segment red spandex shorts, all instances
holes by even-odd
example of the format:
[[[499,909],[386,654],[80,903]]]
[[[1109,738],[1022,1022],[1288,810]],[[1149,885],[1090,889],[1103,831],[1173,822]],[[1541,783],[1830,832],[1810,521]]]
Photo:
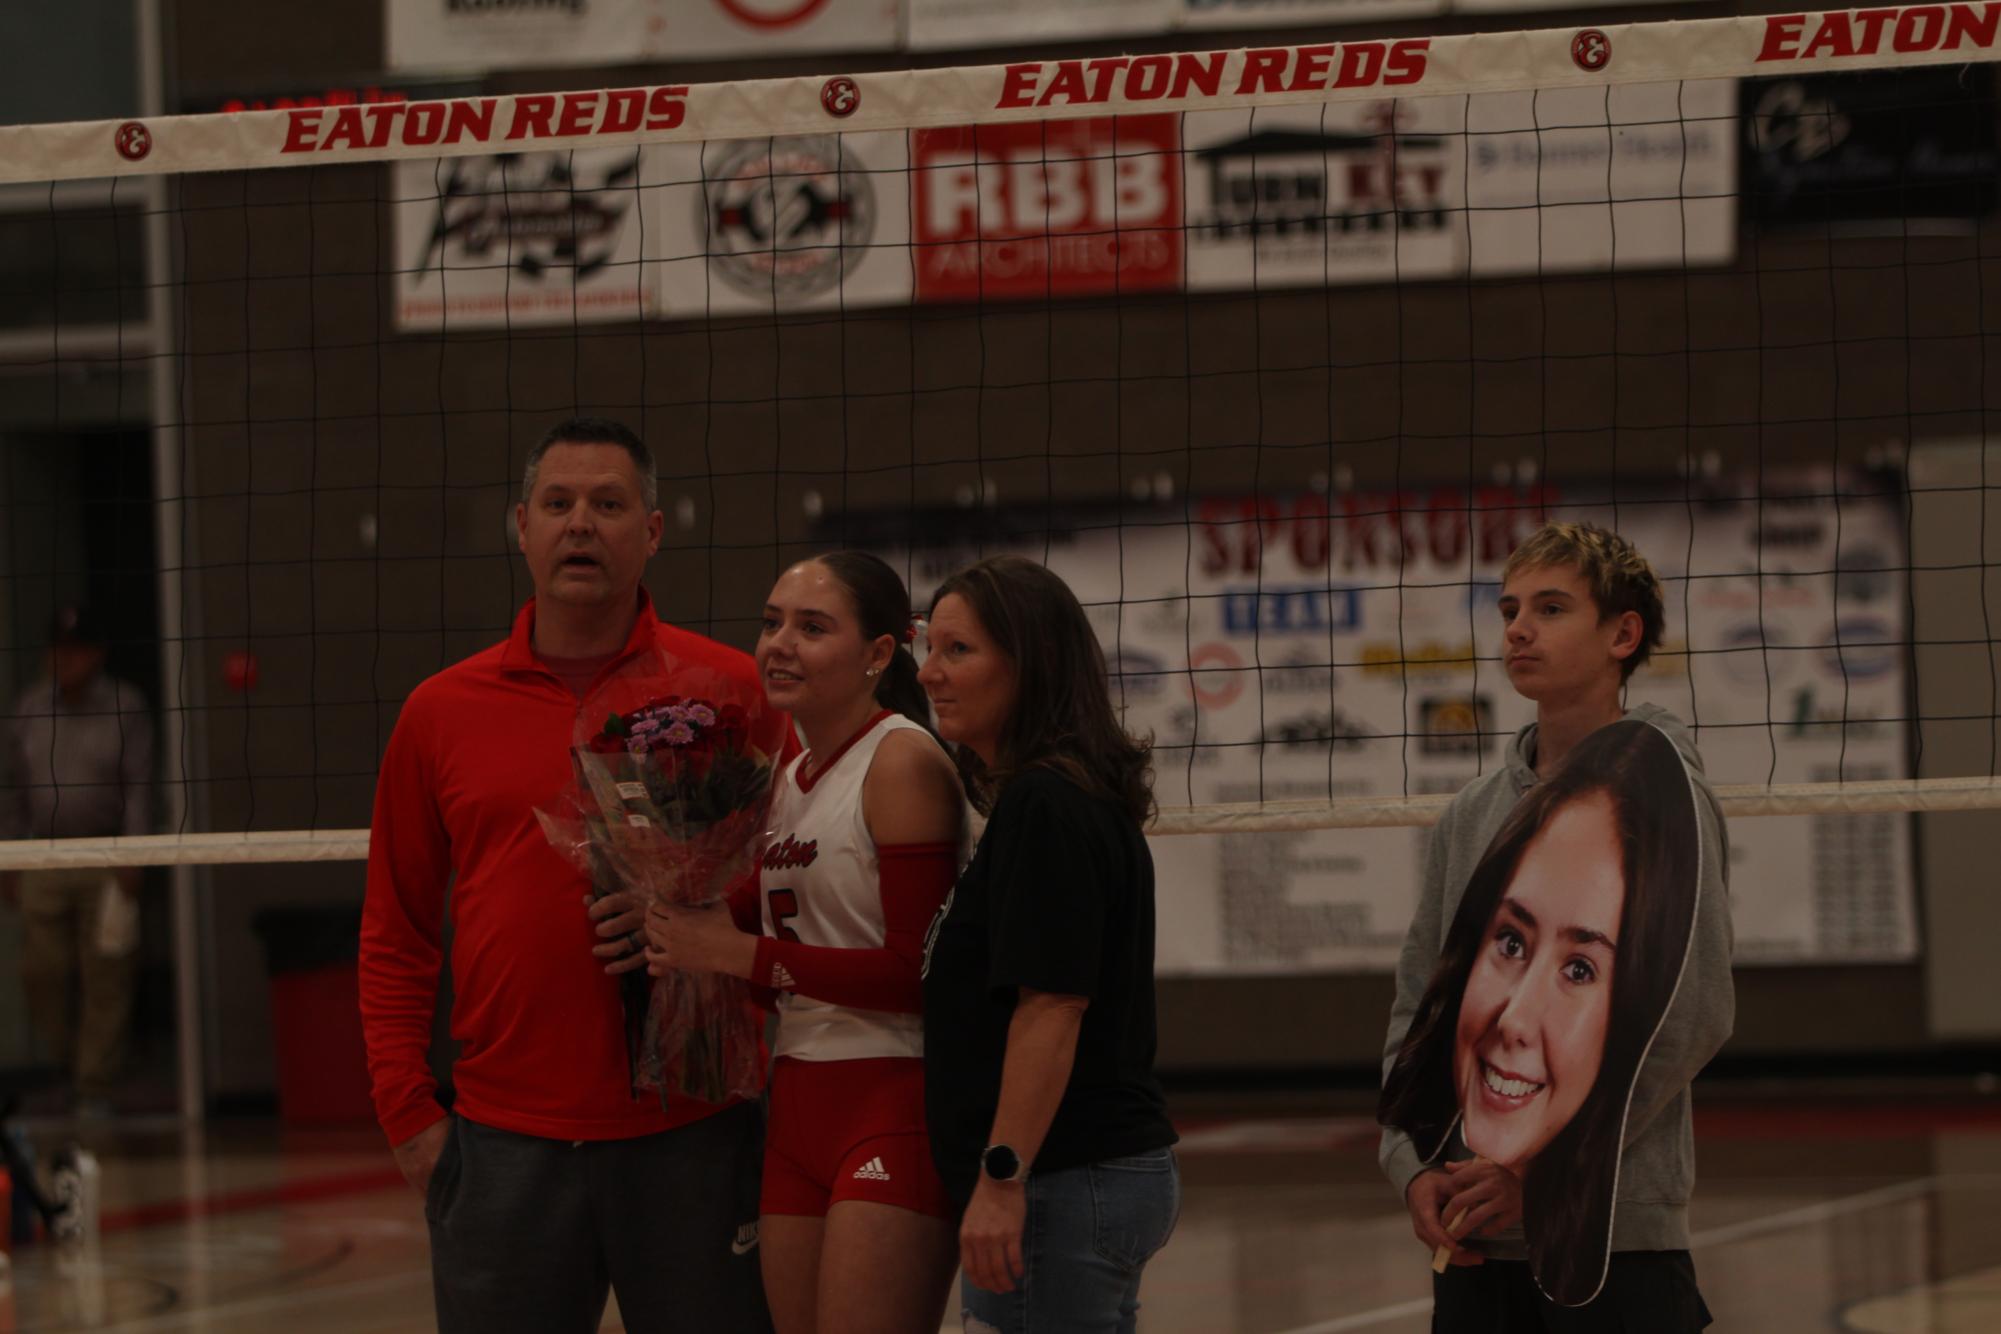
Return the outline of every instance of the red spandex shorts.
[[[762,1214],[824,1216],[833,1204],[853,1200],[892,1205],[948,1220],[957,1217],[932,1162],[924,1112],[923,1061],[912,1058],[882,1058],[819,1062],[783,1057],[776,1062],[770,1089],[770,1122],[767,1133],[760,1206]]]

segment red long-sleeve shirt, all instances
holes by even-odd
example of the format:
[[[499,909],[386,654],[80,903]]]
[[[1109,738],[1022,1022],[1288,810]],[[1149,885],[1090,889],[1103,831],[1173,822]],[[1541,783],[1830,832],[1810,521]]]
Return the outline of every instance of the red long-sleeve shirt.
[[[454,987],[451,1032],[464,1045],[453,1071],[457,1110],[476,1122],[519,1133],[571,1140],[617,1139],[653,1133],[711,1115],[718,1107],[677,1099],[665,1113],[653,1092],[635,1099],[629,1087],[618,981],[590,951],[599,942],[584,906],[589,881],[550,847],[534,816],[536,807],[551,807],[573,778],[569,750],[579,701],[564,682],[537,661],[532,646],[533,602],[518,615],[511,638],[430,678],[410,693],[392,734],[378,775],[360,951],[361,1010],[378,1117],[391,1143],[401,1143],[442,1117],[427,1056],[440,973],[442,928],[449,886]],[[659,621],[645,592],[631,637],[608,671],[655,640],[674,655],[718,668],[760,688],[749,656]]]

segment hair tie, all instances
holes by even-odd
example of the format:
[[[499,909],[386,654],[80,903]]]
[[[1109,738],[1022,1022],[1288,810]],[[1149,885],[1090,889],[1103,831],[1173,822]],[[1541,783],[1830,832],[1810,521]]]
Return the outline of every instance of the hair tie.
[[[902,642],[907,645],[914,643],[919,626],[923,623],[922,617],[917,614],[913,613],[903,633]]]

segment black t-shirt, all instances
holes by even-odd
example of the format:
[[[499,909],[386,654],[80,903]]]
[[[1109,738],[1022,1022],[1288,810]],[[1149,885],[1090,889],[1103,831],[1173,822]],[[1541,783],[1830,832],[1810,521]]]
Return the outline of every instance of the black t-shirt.
[[[1153,1068],[1156,1049],[1154,875],[1147,843],[1134,823],[1112,800],[1092,795],[1054,771],[1033,768],[1014,777],[1000,794],[978,847],[932,927],[925,968],[924,1011],[927,1110],[933,1155],[947,1188],[962,1205],[971,1195],[997,1107],[1007,1035],[1019,988],[1087,997],[1071,1077],[1032,1169],[1040,1173],[1158,1149],[1176,1141]]]

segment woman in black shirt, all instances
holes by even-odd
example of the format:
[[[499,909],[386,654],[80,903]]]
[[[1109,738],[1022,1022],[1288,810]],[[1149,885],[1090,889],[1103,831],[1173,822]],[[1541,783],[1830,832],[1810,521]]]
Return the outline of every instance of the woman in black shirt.
[[[969,793],[990,818],[979,844],[935,923],[927,947],[924,1005],[927,1111],[934,1155],[948,1191],[963,1208],[960,1237],[965,1321],[1009,1331],[1133,1330],[1142,1268],[1171,1233],[1180,1200],[1171,1129],[1154,1072],[1154,871],[1141,828],[1152,812],[1148,747],[1125,734],[1111,705],[1102,651],[1082,609],[1063,581],[1026,558],[996,556],[950,577],[935,597],[922,682],[931,697],[940,735],[955,745]]]

